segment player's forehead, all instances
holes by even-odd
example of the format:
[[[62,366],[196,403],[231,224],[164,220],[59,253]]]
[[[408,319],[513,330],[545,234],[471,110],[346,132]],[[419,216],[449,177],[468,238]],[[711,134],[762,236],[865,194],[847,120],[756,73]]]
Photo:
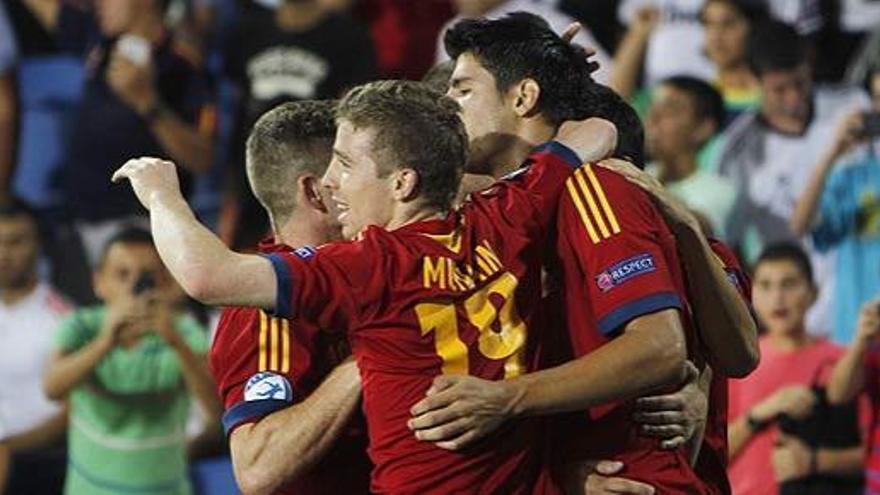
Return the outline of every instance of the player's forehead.
[[[359,155],[372,150],[375,141],[376,131],[374,127],[368,126],[357,126],[347,120],[341,120],[338,125],[338,129],[334,143],[333,152],[337,157],[350,160],[356,159]]]
[[[465,52],[456,59],[455,67],[450,78],[450,87],[454,88],[463,84],[475,83],[478,84],[494,84],[495,79],[492,73],[487,69],[478,56],[470,52]]]

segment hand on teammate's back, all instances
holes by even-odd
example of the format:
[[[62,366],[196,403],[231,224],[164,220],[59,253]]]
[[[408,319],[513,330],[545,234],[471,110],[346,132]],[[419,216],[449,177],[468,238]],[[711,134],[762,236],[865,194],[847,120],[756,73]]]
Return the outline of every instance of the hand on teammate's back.
[[[661,447],[665,449],[675,449],[687,443],[697,432],[706,420],[708,412],[708,398],[706,394],[699,386],[699,373],[692,364],[688,362],[688,378],[683,387],[672,394],[661,395],[641,398],[636,400],[636,411],[632,419],[642,424],[641,430],[643,434],[661,439]]]
[[[519,396],[517,390],[507,382],[486,380],[467,375],[442,375],[437,377],[423,400],[416,404],[411,410],[412,419],[407,423],[418,439],[435,443],[438,447],[450,450],[460,450],[491,433],[514,415],[514,406]]]
[[[603,460],[601,461],[589,460],[581,463],[576,467],[564,470],[566,478],[562,482],[565,493],[573,494],[596,495],[624,494],[637,495],[652,495],[656,492],[653,487],[647,484],[615,476],[623,472],[624,464],[618,461]]]

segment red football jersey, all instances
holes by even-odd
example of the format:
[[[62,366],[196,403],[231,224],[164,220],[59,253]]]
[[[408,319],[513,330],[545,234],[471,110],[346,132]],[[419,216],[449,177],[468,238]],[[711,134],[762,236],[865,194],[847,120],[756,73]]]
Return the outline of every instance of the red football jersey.
[[[246,307],[230,307],[223,310],[210,353],[210,364],[225,410],[223,425],[227,435],[242,424],[257,422],[264,417],[301,401],[314,391],[332,370],[350,355],[348,344],[341,335],[321,332],[306,322],[295,322],[270,316],[258,309]],[[278,493],[296,495],[351,493],[368,493],[371,464],[366,453],[367,439],[363,418],[358,416],[324,458],[308,472],[287,485]],[[290,251],[290,247],[265,243],[259,247],[262,253]]]
[[[561,196],[557,222],[558,233],[557,250],[563,276],[565,314],[575,358],[586,355],[616,337],[632,319],[665,309],[677,308],[681,313],[690,349],[694,346],[694,333],[687,302],[685,285],[673,235],[649,197],[641,190],[616,173],[600,167],[585,166],[575,172],[566,184],[566,193]],[[703,493],[705,488],[691,466],[684,449],[662,450],[657,439],[639,435],[637,424],[631,420],[632,402],[594,408],[560,433],[568,448],[561,451],[567,460],[586,459],[616,459],[625,463],[621,476],[651,484],[661,493]]]
[[[443,219],[414,223],[392,231],[369,226],[357,241],[327,245],[311,253],[279,253],[270,255],[279,281],[279,297],[275,312],[324,329],[346,329],[362,375],[371,457],[375,465],[371,489],[379,493],[447,494],[452,493],[542,493],[541,481],[544,467],[538,440],[540,421],[533,419],[511,423],[490,438],[464,452],[450,452],[417,440],[407,426],[411,407],[423,398],[437,374],[467,374],[493,380],[511,378],[529,370],[531,336],[541,295],[541,267],[560,194],[573,168],[580,164],[575,153],[554,141],[534,150],[523,168],[482,192],[473,195],[455,212]]]
[[[727,421],[728,415],[728,378],[720,373],[714,373],[710,386],[707,420],[703,443],[694,469],[705,482],[713,494],[726,495],[731,493],[730,483],[727,475],[728,453]],[[751,305],[751,283],[733,252],[723,242],[709,238],[709,244],[718,261],[722,264],[729,280],[734,284],[748,305]]]

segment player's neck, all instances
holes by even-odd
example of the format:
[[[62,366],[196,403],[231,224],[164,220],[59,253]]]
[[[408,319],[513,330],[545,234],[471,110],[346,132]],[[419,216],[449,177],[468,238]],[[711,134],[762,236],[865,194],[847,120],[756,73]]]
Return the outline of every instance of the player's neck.
[[[289,220],[279,227],[273,223],[273,232],[276,244],[284,244],[292,247],[311,246],[317,246],[331,241],[338,237],[338,233],[334,234],[327,225],[301,218],[293,214]]]
[[[539,118],[535,118],[522,122],[515,135],[509,135],[509,142],[503,146],[503,151],[495,155],[491,161],[491,175],[497,179],[501,178],[518,169],[529,155],[531,151],[535,146],[553,139],[556,130]]]
[[[20,283],[0,289],[0,300],[4,305],[9,306],[19,302],[29,296],[36,289],[37,283],[37,278],[35,274],[27,275],[27,278]]]
[[[435,207],[426,207],[421,205],[408,203],[399,206],[394,213],[391,220],[383,227],[389,232],[413,223],[431,220],[441,219],[446,215],[446,211],[440,209]]]

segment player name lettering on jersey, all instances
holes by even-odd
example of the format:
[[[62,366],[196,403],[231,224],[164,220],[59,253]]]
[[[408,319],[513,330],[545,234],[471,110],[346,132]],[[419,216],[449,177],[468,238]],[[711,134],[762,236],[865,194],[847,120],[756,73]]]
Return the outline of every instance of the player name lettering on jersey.
[[[475,247],[475,264],[458,265],[452,258],[440,256],[424,256],[423,261],[423,286],[427,289],[436,288],[461,292],[474,289],[477,281],[484,281],[502,270],[503,266],[499,257],[488,242],[484,240]]]

